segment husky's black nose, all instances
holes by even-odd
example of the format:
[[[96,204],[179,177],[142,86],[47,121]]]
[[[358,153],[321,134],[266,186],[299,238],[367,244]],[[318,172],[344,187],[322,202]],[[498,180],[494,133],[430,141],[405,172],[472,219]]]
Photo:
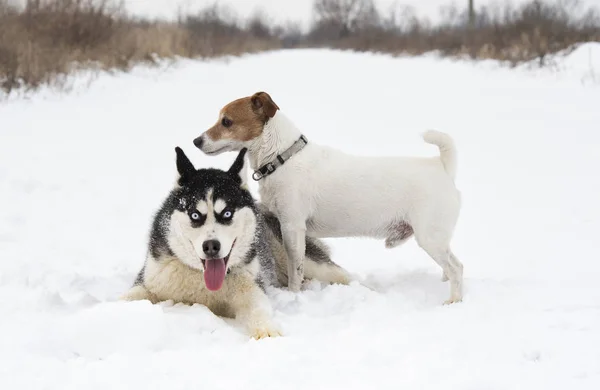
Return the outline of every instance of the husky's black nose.
[[[198,137],[193,141],[194,145],[198,148],[201,148],[203,143],[203,140],[201,135],[200,137]]]
[[[202,246],[203,250],[204,253],[211,258],[213,258],[217,256],[220,250],[220,242],[217,240],[208,240],[203,242]]]

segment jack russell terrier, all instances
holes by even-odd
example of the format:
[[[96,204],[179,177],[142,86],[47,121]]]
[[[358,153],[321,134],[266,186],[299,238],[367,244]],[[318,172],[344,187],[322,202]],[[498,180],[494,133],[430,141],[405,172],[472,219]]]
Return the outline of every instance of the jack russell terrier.
[[[282,113],[277,105],[267,93],[259,92],[253,95],[235,100],[221,109],[217,123],[194,140],[194,144],[206,154],[213,155],[247,148],[254,180],[258,181],[261,200],[280,219],[284,245],[290,259],[288,272],[290,290],[299,292],[304,272],[303,264],[306,235],[319,238],[334,237],[368,237],[384,239],[387,248],[397,247],[414,235],[418,244],[443,270],[443,281],[450,280],[450,296],[446,304],[462,301],[463,265],[450,249],[450,243],[461,208],[461,195],[455,184],[457,152],[452,138],[445,133],[429,130],[423,134],[424,141],[439,147],[440,156],[431,158],[407,157],[368,157],[351,155],[333,148],[309,142],[299,129]]]

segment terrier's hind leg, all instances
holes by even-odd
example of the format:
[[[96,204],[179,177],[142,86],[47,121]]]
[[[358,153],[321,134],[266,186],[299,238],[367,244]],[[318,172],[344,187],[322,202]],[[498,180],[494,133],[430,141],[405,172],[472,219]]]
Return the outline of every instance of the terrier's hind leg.
[[[417,234],[417,239],[418,245],[442,268],[444,275],[450,280],[450,297],[444,304],[450,304],[462,301],[463,295],[462,289],[463,285],[463,266],[453,253],[449,250],[446,234],[440,234],[439,229],[436,233],[430,230],[428,235],[422,236]]]
[[[453,253],[452,251],[449,251],[450,259],[450,261],[454,263],[457,269],[459,269],[462,276],[463,269],[463,265]],[[444,273],[443,272],[442,281],[445,282],[449,280],[448,276]]]
[[[450,298],[443,303],[447,304],[461,302],[463,297],[463,266],[451,252],[449,249],[436,249],[423,247],[424,250],[442,267],[444,274],[450,280]]]

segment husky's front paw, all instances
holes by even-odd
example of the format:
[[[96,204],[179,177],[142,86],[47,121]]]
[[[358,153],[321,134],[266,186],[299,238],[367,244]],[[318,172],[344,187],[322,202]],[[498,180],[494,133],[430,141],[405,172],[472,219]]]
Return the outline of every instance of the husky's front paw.
[[[283,336],[282,332],[280,331],[278,327],[271,325],[264,325],[266,326],[261,326],[250,330],[250,334],[252,338],[258,340],[271,337],[276,337]]]
[[[140,285],[134,286],[128,291],[119,297],[119,300],[130,301],[149,300],[154,303],[152,297],[150,293],[145,287]]]

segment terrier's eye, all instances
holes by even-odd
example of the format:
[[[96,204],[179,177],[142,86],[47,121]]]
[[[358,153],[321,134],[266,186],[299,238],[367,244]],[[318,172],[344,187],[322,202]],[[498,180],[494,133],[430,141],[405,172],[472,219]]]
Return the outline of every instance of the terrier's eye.
[[[224,117],[221,122],[224,127],[230,127],[232,124],[232,120],[229,119]]]

